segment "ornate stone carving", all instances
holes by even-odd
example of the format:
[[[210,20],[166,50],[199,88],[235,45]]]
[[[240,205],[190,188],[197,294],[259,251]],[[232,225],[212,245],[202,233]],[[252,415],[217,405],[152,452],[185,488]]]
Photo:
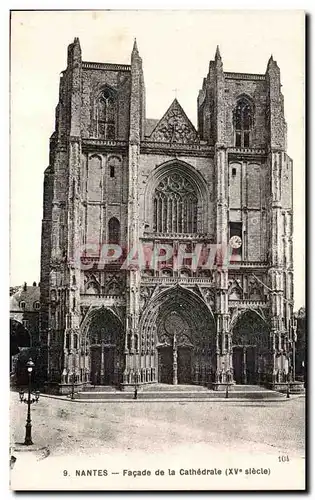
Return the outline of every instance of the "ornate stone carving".
[[[142,287],[140,293],[140,308],[143,309],[147,304],[147,303],[151,297],[154,289],[151,287]]]
[[[176,98],[155,128],[150,136],[150,140],[159,142],[178,143],[186,144],[199,142],[198,136],[197,132],[180,105]]]
[[[214,305],[215,301],[215,290],[212,288],[199,287],[198,284],[196,288],[199,294],[209,306]]]
[[[244,295],[244,292],[242,286],[242,282],[241,278],[231,278],[228,282],[229,287],[228,290],[229,299],[232,300],[242,300]]]
[[[87,313],[89,309],[89,306],[82,306],[80,307],[81,315],[81,322],[83,321],[86,316]]]
[[[204,293],[204,297],[205,299],[208,304],[214,304],[215,302],[215,293],[213,289],[211,288],[207,289],[206,289]]]
[[[256,280],[254,279],[250,279],[248,285],[248,299],[250,300],[254,300],[258,301],[260,300],[264,300],[264,286]]]

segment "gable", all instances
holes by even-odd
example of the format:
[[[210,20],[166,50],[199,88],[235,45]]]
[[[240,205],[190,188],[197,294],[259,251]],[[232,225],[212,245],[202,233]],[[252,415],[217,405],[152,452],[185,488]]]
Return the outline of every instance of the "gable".
[[[240,285],[239,280],[235,279],[233,279],[229,281],[229,287],[228,292],[230,301],[231,300],[242,300],[243,298],[243,290],[241,286]]]
[[[177,143],[181,143],[183,144],[199,142],[198,133],[192,124],[177,100],[176,98],[162,118],[157,124],[150,136],[150,140],[158,142]]]

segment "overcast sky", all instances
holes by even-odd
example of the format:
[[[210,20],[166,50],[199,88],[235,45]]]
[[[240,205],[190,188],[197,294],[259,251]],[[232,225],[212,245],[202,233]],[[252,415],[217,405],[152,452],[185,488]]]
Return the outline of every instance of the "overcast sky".
[[[197,112],[196,99],[217,45],[219,45],[225,71],[264,73],[271,53],[279,65],[285,104],[285,114],[288,126],[288,153],[294,160],[294,227],[295,309],[305,304],[304,290],[305,286],[304,267],[305,252],[304,147],[304,14],[300,11],[148,11],[16,12],[12,13],[11,63],[11,285],[40,280],[40,249],[43,172],[48,165],[49,151],[49,138],[54,129],[54,115],[58,97],[59,74],[66,66],[67,47],[77,35],[80,39],[83,60],[105,62],[130,63],[130,54],[135,36],[143,62],[146,91],[146,118],[161,118],[174,98],[176,88],[178,99],[192,122],[196,125]]]

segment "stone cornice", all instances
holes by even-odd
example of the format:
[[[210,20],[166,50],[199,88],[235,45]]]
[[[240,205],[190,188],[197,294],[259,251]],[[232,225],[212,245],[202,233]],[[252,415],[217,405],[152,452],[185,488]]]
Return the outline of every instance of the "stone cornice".
[[[106,140],[102,139],[90,138],[82,138],[82,151],[85,152],[99,151],[97,152],[106,151],[112,151],[126,153],[128,150],[128,142],[126,141]]]
[[[265,160],[267,156],[267,152],[266,149],[262,148],[246,148],[232,147],[228,147],[227,150],[228,156],[229,154],[229,159],[241,160],[244,159],[254,159],[258,160],[262,159]]]

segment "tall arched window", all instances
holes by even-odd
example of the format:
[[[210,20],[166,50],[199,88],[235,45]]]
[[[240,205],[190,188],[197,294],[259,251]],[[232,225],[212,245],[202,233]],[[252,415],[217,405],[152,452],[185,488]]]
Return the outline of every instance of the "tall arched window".
[[[158,185],[155,191],[153,203],[154,203],[154,231],[160,233],[193,233],[197,232],[197,217],[198,199],[194,188],[187,178],[177,173],[166,176]]]
[[[97,136],[102,138],[109,139],[115,139],[116,98],[115,94],[113,89],[105,88],[99,97],[97,103],[96,116],[96,120]]]
[[[119,244],[120,240],[120,224],[117,218],[113,217],[109,220],[108,225],[108,235],[109,243],[115,244]]]
[[[251,104],[248,99],[242,98],[238,100],[234,113],[235,140],[235,147],[249,147],[251,140],[251,134],[253,119],[253,112]]]

